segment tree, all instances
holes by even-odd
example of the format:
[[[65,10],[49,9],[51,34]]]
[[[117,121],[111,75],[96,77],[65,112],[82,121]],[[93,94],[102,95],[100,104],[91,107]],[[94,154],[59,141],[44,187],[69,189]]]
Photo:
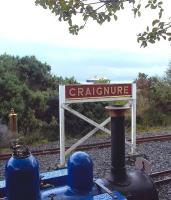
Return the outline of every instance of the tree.
[[[25,81],[28,86],[33,89],[46,90],[49,86],[49,80],[51,77],[50,73],[51,67],[45,63],[42,63],[35,58],[35,56],[30,56],[32,57],[26,56],[20,59],[19,59],[18,63],[16,67],[17,74],[22,81]]]
[[[4,124],[8,124],[8,116],[9,112],[13,107],[17,114],[18,128],[19,134],[32,139],[30,140],[41,138],[39,137],[49,138],[49,133],[51,139],[56,139],[59,127],[58,124],[59,109],[58,86],[60,84],[72,84],[77,83],[74,77],[68,78],[64,78],[56,76],[51,74],[51,67],[45,63],[38,60],[34,56],[16,57],[5,54],[0,56],[0,119]],[[70,132],[73,132],[73,123],[71,122],[77,123],[76,119],[72,117],[71,120]]]
[[[98,0],[94,1],[90,0],[35,0],[36,5],[40,5],[44,8],[47,9],[47,8],[51,10],[51,12],[58,16],[59,21],[64,21],[68,22],[69,28],[70,33],[74,34],[78,34],[79,30],[83,29],[87,23],[89,19],[94,19],[97,23],[102,24],[107,21],[109,23],[112,19],[117,20],[118,18],[117,16],[119,11],[124,9],[130,5],[134,15],[134,17],[140,17],[143,9],[148,9],[157,10],[157,17],[152,22],[151,29],[148,25],[146,29],[143,33],[139,33],[138,36],[137,41],[140,42],[142,47],[146,47],[149,42],[154,43],[162,38],[166,40],[171,41],[171,32],[169,32],[171,28],[171,19],[168,19],[168,21],[163,20],[163,14],[164,10],[163,5],[163,0],[144,0],[141,4],[141,0]],[[81,25],[74,23],[75,15],[82,19]]]
[[[169,63],[169,67],[166,72],[166,77],[165,78],[169,85],[171,86],[171,60]]]
[[[138,90],[137,91],[137,120],[138,124],[140,124],[144,126],[156,126],[163,125],[161,126],[169,125],[171,122],[171,90],[171,86],[169,82],[169,68],[166,72],[166,76],[164,78],[154,77],[147,77],[149,76],[143,73],[139,73],[138,77],[136,80]]]

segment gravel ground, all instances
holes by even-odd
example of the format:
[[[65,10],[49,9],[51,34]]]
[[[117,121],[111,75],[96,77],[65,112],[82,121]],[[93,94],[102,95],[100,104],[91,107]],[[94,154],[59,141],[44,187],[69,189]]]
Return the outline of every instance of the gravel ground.
[[[171,141],[166,141],[164,142],[152,142],[138,145],[137,150],[140,153],[145,154],[152,165],[152,172],[164,170],[171,168]],[[92,158],[94,163],[94,176],[95,178],[104,177],[110,170],[110,148],[105,148],[101,149],[93,149],[88,151]],[[41,172],[52,170],[56,168],[57,164],[59,164],[59,155],[48,155],[44,156],[37,156],[38,160],[39,158]],[[171,200],[171,183],[170,183],[166,185],[162,185],[157,188],[159,192],[159,196],[160,200]],[[55,142],[47,145],[40,145],[36,147],[32,147],[31,149],[54,148],[56,147],[60,144]],[[109,140],[109,136],[107,136],[103,138],[98,138],[94,137],[90,139],[86,142],[88,143],[101,142],[99,141]],[[0,178],[1,180],[4,176],[4,166],[6,162],[7,161],[0,161]],[[67,141],[67,145],[69,145],[73,144],[76,140],[69,140],[71,141]],[[128,150],[130,149],[126,148],[126,152],[130,151]],[[131,168],[135,166],[133,166],[128,166],[128,168]],[[169,135],[169,132],[165,132],[164,134],[168,133]],[[150,135],[149,132],[148,135]]]

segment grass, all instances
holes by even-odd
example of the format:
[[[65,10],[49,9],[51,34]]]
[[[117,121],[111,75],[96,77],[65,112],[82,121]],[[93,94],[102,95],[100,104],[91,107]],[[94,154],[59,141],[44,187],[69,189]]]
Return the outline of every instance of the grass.
[[[137,133],[143,134],[163,132],[171,132],[171,126],[167,126],[163,127],[159,126],[146,127],[138,125],[137,126]],[[50,142],[47,136],[47,138],[34,137],[34,136],[32,137],[27,137],[24,139],[24,143],[30,146],[37,146],[43,144],[48,144]],[[106,136],[108,136],[108,134],[104,133],[105,132],[99,130],[92,136],[98,138],[102,138]],[[10,145],[2,146],[1,144],[0,149],[0,153],[11,152],[10,147]],[[66,136],[66,140],[73,139],[79,139],[83,136],[77,135],[74,136],[74,137],[68,134]],[[127,127],[125,131],[127,135],[130,135],[131,130],[129,127],[127,130]]]
[[[41,144],[47,144],[49,143],[48,139],[44,138],[37,139],[37,137],[35,140],[32,138],[27,137],[23,139],[23,136],[22,138],[22,143],[30,146],[37,146]],[[8,145],[3,146],[5,145],[2,146],[1,144],[0,149],[0,153],[8,153],[13,151],[10,149],[10,144],[6,144]]]
[[[141,133],[148,132],[153,132],[151,133],[156,132],[160,132],[161,131],[162,132],[167,131],[171,131],[171,126],[167,126],[163,127],[159,126],[145,127],[141,126],[137,126],[137,132]]]
[[[4,147],[0,147],[0,153],[7,153],[8,152],[9,153],[10,152],[10,148]]]

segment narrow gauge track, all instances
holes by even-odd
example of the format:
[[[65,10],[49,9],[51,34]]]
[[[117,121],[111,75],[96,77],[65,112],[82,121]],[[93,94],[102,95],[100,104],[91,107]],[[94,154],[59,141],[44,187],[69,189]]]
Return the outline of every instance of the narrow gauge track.
[[[157,136],[153,136],[147,137],[137,138],[136,142],[138,143],[136,144],[140,144],[148,142],[164,141],[168,141],[171,140],[171,135],[159,135]],[[106,148],[111,146],[111,142],[109,141],[105,141],[107,142],[102,142],[94,143],[90,144],[82,145],[76,148],[76,150],[89,150],[95,148]],[[60,153],[60,149],[58,148],[50,148],[48,149],[32,151],[32,154],[37,156],[40,155],[54,154],[58,154]],[[5,154],[0,154],[0,160],[6,160],[10,158],[11,154],[12,153],[3,153]],[[70,147],[66,147],[67,150]],[[130,141],[130,140],[131,139],[127,140]]]
[[[154,179],[156,179],[158,180],[154,180],[154,184],[157,185],[171,183],[171,169],[168,169],[168,170],[156,172],[151,174],[150,176]],[[157,178],[161,178],[159,179]]]

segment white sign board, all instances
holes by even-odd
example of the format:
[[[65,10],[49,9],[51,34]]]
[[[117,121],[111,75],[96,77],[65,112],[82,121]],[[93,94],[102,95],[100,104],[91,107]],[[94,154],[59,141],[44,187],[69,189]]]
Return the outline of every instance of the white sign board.
[[[90,102],[95,102],[123,100],[129,100],[131,107],[131,144],[130,142],[131,148],[131,153],[134,154],[136,146],[136,83],[129,84],[131,83],[124,83],[120,84],[94,84],[88,85],[90,84],[84,85],[79,84],[77,85],[59,85],[59,105],[60,139],[60,166],[65,166],[65,156],[68,154],[85,141],[96,132],[99,130],[101,130],[109,134],[110,134],[110,130],[104,127],[108,123],[110,122],[110,118],[107,118],[103,123],[99,124],[78,112],[70,107],[69,108],[69,104],[75,103]],[[86,121],[92,125],[96,127],[82,138],[79,140],[66,151],[65,150],[65,130],[64,123],[65,121],[64,112],[66,110]]]

